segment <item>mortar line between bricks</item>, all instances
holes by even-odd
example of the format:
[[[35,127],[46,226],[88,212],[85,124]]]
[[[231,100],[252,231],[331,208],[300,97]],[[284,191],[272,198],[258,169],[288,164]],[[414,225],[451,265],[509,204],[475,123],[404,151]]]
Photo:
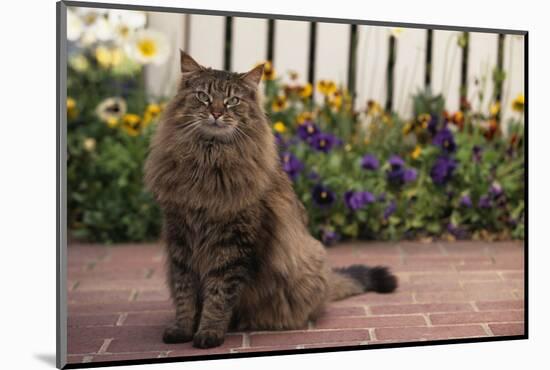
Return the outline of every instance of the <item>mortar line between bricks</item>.
[[[429,314],[423,313],[421,314],[424,319],[426,323],[427,328],[428,327],[432,327],[433,325],[429,316]]]
[[[122,326],[127,318],[128,317],[128,313],[124,312],[119,315],[119,317],[116,322],[115,326]]]
[[[399,257],[400,265],[404,266],[405,264],[406,266],[405,259],[405,252],[401,246],[402,245],[397,244],[397,249],[399,252]]]
[[[88,355],[84,356],[83,355],[82,363],[90,363],[92,361],[93,357],[94,356]]]
[[[110,344],[114,339],[115,338],[108,338],[104,339],[103,343],[100,348],[97,352],[99,354],[101,354],[106,353],[108,348]]]
[[[490,328],[488,323],[482,323],[481,325],[486,333],[490,336],[494,336],[494,335],[491,329]]]
[[[250,348],[250,337],[249,333],[245,332],[243,334],[242,344],[242,348]]]
[[[447,256],[449,255],[448,252],[442,244],[443,243],[437,242],[438,249],[441,251],[442,255]]]
[[[139,293],[137,289],[133,288],[135,289],[132,289],[129,296],[128,301],[136,301]]]
[[[371,341],[376,341],[377,339],[375,331],[375,328],[369,328],[369,336]]]

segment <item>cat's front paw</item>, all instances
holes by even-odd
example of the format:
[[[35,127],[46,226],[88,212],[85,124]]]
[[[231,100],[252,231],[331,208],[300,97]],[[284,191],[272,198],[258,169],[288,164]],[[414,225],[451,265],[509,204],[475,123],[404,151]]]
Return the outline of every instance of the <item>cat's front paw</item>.
[[[182,343],[191,341],[193,339],[193,335],[192,331],[183,327],[177,325],[173,325],[166,328],[163,334],[163,341],[168,344],[175,343]]]
[[[193,342],[193,346],[199,348],[210,348],[219,346],[224,343],[224,339],[225,333],[221,331],[213,330],[200,330],[194,335]]]

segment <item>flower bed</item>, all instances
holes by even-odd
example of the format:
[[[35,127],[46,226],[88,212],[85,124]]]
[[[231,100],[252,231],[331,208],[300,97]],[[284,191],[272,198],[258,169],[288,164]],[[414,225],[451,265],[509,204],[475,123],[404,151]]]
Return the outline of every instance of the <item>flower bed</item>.
[[[519,95],[512,105],[517,114],[502,130],[499,120],[500,105],[493,97],[491,106],[473,109],[471,102],[463,101],[459,112],[446,112],[443,97],[420,91],[414,98],[413,119],[405,119],[383,109],[377,102],[356,102],[355,107],[349,93],[332,81],[320,80],[315,87],[301,83],[294,72],[284,79],[277,78],[273,67],[267,62],[265,72],[265,104],[280,149],[281,165],[292,180],[297,194],[308,212],[312,233],[328,244],[340,239],[455,238],[507,239],[524,237],[524,167],[523,96]],[[163,106],[163,100],[148,96],[144,88],[142,70],[144,63],[162,63],[165,53],[162,34],[146,29],[138,16],[129,19],[108,13],[82,15],[75,13],[69,17],[80,29],[69,33],[74,43],[69,61],[67,114],[68,122],[68,219],[71,236],[82,240],[110,242],[152,240],[158,237],[161,215],[150,195],[143,190],[142,167],[151,134]],[[112,36],[106,37],[103,20],[111,22]]]

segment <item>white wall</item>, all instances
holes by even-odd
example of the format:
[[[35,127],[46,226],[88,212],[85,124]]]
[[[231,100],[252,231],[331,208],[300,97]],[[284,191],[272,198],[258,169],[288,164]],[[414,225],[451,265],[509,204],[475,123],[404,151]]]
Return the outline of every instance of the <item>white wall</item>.
[[[394,73],[394,109],[406,118],[412,115],[412,95],[424,86],[426,43],[427,31],[420,29],[395,29],[384,27],[358,26],[357,96],[356,103],[357,108],[364,107],[367,100],[372,99],[384,104],[386,100],[386,70],[388,55],[388,39],[391,32],[397,35],[395,68]],[[453,111],[459,109],[459,96],[461,53],[458,41],[461,32],[434,30],[433,35],[432,72],[432,90],[445,96],[448,110]],[[342,24],[318,23],[315,79],[331,79],[346,86],[350,27]],[[298,72],[303,82],[307,77],[309,38],[309,23],[300,21],[276,21],[274,64],[278,75],[286,77],[289,70]],[[488,111],[490,99],[493,91],[492,72],[497,60],[497,35],[472,32],[470,36],[469,62],[467,79],[469,86],[468,97],[475,108],[480,106],[477,99],[477,90],[482,87],[481,81],[485,76],[484,96],[481,106],[484,111]],[[245,71],[266,58],[267,38],[267,20],[247,18],[233,18],[233,41],[232,64],[233,70]],[[216,68],[223,68],[224,25],[224,17],[216,16],[191,15],[189,53],[202,64]],[[524,93],[523,37],[507,35],[505,39],[504,67],[508,76],[503,87],[502,113],[504,121],[513,114],[510,108],[511,101],[520,93]],[[178,46],[182,43],[185,31],[183,15],[151,14],[150,25],[160,26],[163,31],[169,31]],[[160,71],[155,71],[148,80],[153,91],[168,91],[171,86],[165,84]],[[173,58],[169,71],[177,71],[178,58]]]

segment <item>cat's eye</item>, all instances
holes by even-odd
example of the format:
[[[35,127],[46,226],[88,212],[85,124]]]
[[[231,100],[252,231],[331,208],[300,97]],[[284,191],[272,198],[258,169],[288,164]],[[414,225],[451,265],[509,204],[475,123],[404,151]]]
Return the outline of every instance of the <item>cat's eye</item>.
[[[234,96],[229,98],[227,98],[225,103],[227,107],[230,107],[235,106],[239,104],[240,100],[238,97]]]
[[[210,103],[210,98],[208,94],[202,91],[198,91],[196,94],[197,99],[203,103],[207,104]]]

